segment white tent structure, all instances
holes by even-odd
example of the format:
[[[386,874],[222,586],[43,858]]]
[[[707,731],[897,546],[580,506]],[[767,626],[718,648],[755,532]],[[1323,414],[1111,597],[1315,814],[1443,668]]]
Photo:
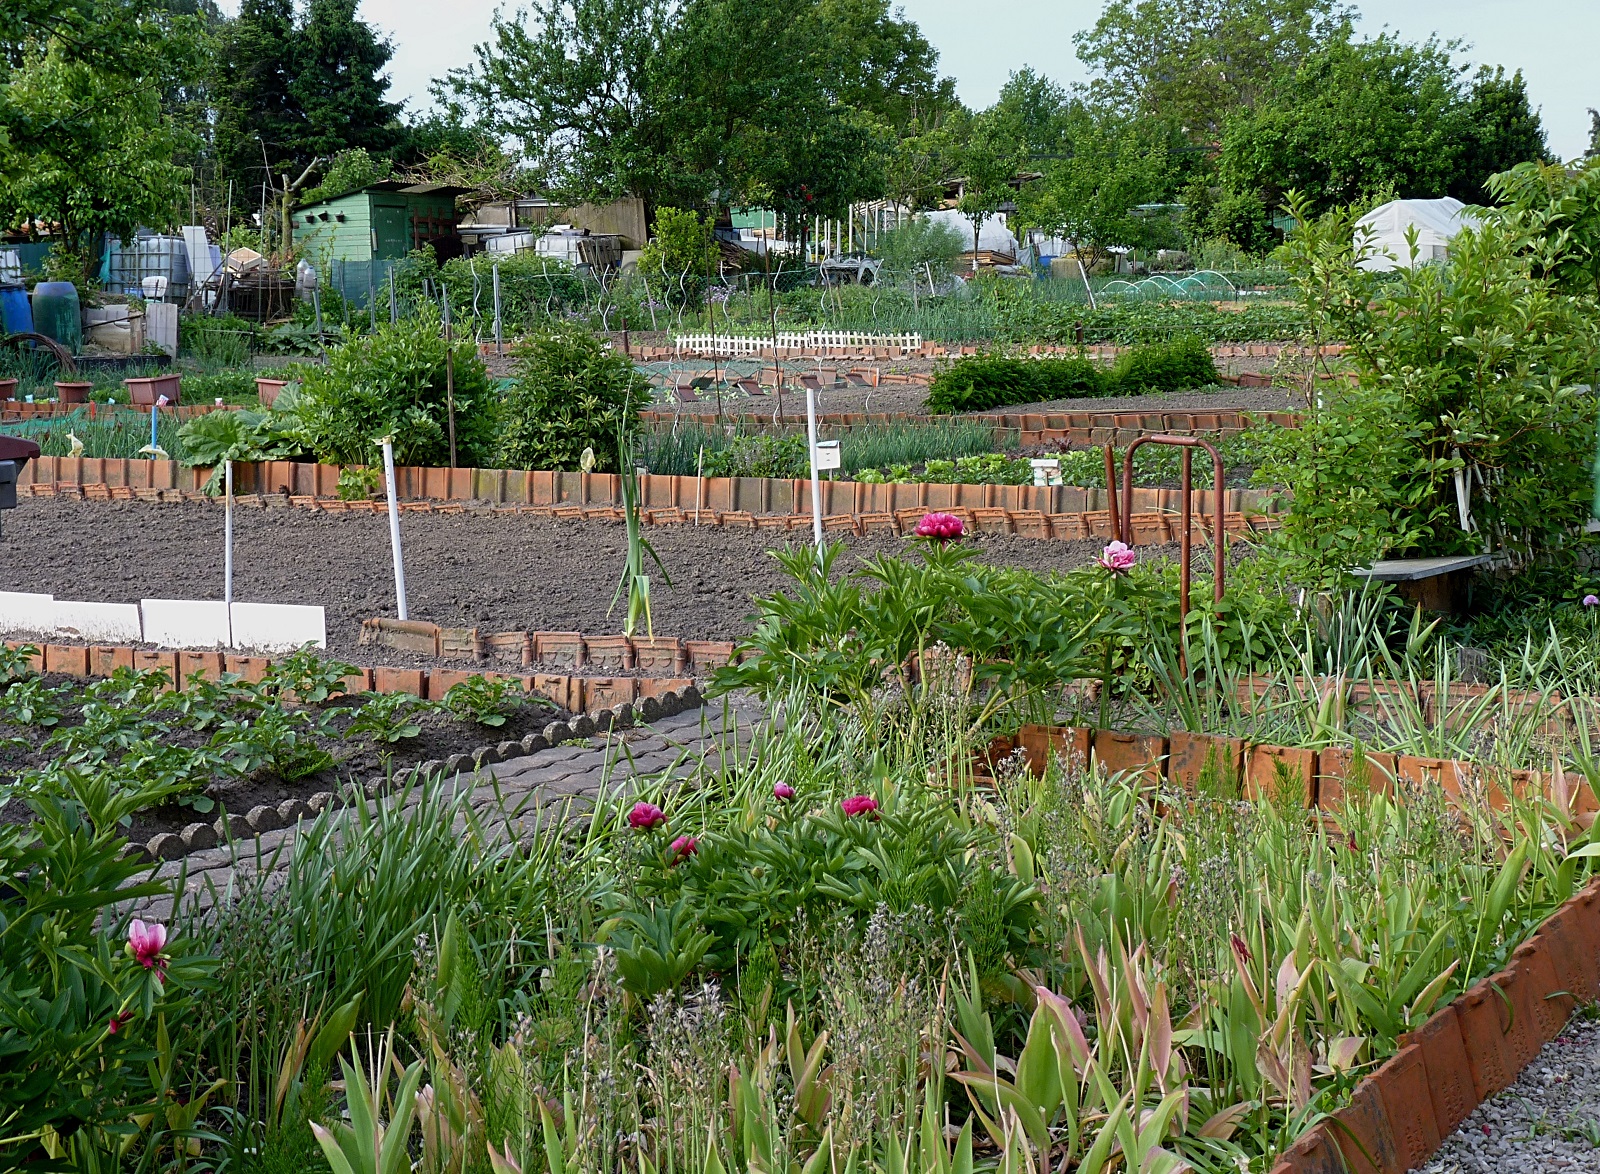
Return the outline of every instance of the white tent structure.
[[[1386,272],[1411,266],[1411,250],[1407,238],[1407,230],[1414,227],[1417,235],[1417,263],[1424,263],[1444,259],[1448,254],[1449,243],[1463,227],[1479,223],[1476,217],[1464,212],[1465,205],[1453,197],[1428,200],[1396,200],[1380,205],[1357,222],[1358,242],[1363,227],[1371,229],[1371,242],[1377,253],[1360,263],[1360,268],[1374,272]]]
[[[1018,250],[1018,240],[1007,226],[1005,213],[999,211],[985,218],[978,232],[978,249],[1008,254],[1015,256]],[[962,236],[964,250],[972,250],[974,238],[974,227],[972,218],[956,209],[944,209],[922,213],[923,219],[948,225],[953,228]]]

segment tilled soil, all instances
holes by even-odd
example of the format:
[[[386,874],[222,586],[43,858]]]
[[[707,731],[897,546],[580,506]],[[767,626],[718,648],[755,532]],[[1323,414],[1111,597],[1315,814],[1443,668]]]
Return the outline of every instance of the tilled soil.
[[[628,545],[623,524],[472,511],[457,515],[405,514],[401,520],[410,616],[448,626],[479,626],[492,631],[539,630],[602,634],[619,630],[622,610],[610,608]],[[223,510],[196,503],[86,502],[60,498],[25,499],[4,515],[0,554],[0,581],[8,590],[44,592],[75,601],[134,602],[144,598],[219,599],[223,575]],[[396,613],[387,521],[383,514],[328,514],[278,506],[235,512],[235,599],[325,607],[329,653],[371,664],[356,648],[362,619]],[[778,543],[770,531],[669,524],[644,529],[673,585],[653,570],[652,609],[655,632],[687,639],[737,639],[748,632],[754,599],[787,587],[791,581],[767,550]],[[978,534],[968,540],[989,563],[1046,571],[1071,569],[1094,561],[1104,545],[1099,539],[1067,542]],[[846,536],[847,552],[835,566],[841,573],[878,554],[910,551],[914,541],[890,535]],[[1141,557],[1176,557],[1176,546],[1140,548]],[[790,531],[788,542],[805,543],[810,534]]]
[[[1581,1014],[1570,1022],[1563,1034],[1547,1044],[1511,1087],[1477,1108],[1421,1169],[1422,1174],[1542,1174],[1552,1171],[1600,1172],[1600,1023]]]
[[[1190,411],[1216,412],[1233,409],[1256,411],[1302,411],[1306,408],[1303,395],[1280,387],[1250,388],[1224,386],[1208,390],[1138,395],[1064,399],[1046,402],[1006,406],[995,410],[995,414],[1083,412],[1135,412]]]

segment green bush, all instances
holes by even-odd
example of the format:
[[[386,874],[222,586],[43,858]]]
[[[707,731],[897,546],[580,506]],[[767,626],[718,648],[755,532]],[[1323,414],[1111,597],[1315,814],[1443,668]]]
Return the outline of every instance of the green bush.
[[[639,409],[650,400],[649,383],[627,357],[605,347],[596,335],[578,326],[560,325],[519,345],[514,379],[505,397],[503,426],[495,456],[501,467],[576,470],[585,448],[593,448],[596,471],[616,471],[619,467],[618,430],[630,435],[637,430]]]
[[[1080,358],[1025,359],[995,354],[983,354],[963,357],[934,376],[926,409],[931,413],[983,411],[1010,405],[1108,394],[1112,388],[1105,372],[1091,360]]]
[[[783,436],[764,434],[735,436],[725,448],[706,454],[704,472],[706,476],[735,477],[791,478],[809,476],[809,467],[806,440],[803,435],[797,433]]]
[[[1214,362],[1206,342],[1193,335],[1184,335],[1167,342],[1135,346],[1118,357],[1111,371],[1111,378],[1120,394],[1134,394],[1149,391],[1170,392],[1212,386],[1219,382]]]
[[[297,407],[299,440],[321,462],[341,465],[371,463],[379,437],[392,436],[397,464],[443,466],[450,462],[446,360],[447,348],[441,334],[438,312],[425,305],[416,318],[381,326],[371,335],[353,338],[331,351],[327,367],[305,366]],[[461,466],[486,466],[493,452],[498,411],[489,388],[487,373],[472,341],[452,343],[456,463]]]
[[[182,402],[186,404],[203,405],[210,404],[220,397],[225,403],[243,405],[257,403],[258,397],[254,372],[246,370],[225,370],[210,374],[184,374],[181,388]]]

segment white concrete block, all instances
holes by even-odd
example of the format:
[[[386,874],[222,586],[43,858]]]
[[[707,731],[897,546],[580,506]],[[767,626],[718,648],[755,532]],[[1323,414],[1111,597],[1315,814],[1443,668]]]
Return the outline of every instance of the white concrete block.
[[[234,647],[265,651],[293,651],[307,644],[326,649],[325,609],[320,606],[289,605],[236,602],[232,608],[232,631]]]
[[[55,598],[49,594],[14,592],[0,592],[0,631],[47,635],[53,632],[55,624]]]
[[[140,606],[133,604],[104,603],[56,600],[54,606],[54,631],[58,636],[87,641],[122,643],[137,643],[143,640]]]
[[[142,614],[144,641],[164,647],[192,649],[225,648],[229,646],[228,606],[220,601],[169,600],[145,599],[139,605]]]

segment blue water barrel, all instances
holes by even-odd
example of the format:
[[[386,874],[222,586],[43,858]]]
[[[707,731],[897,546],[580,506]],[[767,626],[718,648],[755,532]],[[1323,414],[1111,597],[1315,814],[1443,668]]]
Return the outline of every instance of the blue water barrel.
[[[0,286],[0,333],[6,334],[29,333],[33,332],[33,319],[29,297],[25,288],[21,286]]]
[[[76,286],[70,282],[39,282],[33,290],[32,313],[36,331],[53,339],[75,353],[81,348],[81,313]]]

